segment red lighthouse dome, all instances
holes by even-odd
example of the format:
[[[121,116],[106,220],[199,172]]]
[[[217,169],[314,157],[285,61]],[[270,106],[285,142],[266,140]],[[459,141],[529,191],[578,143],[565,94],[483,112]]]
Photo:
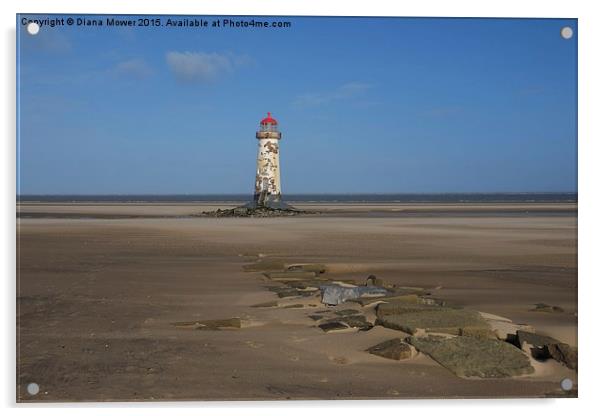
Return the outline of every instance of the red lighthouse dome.
[[[265,125],[270,124],[276,125],[278,124],[277,120],[273,119],[270,112],[268,112],[267,115],[267,117],[261,120],[261,125]]]

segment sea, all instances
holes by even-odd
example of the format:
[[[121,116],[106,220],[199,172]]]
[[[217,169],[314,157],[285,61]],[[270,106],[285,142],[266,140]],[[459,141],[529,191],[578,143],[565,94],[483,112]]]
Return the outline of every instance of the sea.
[[[338,202],[347,203],[544,203],[577,202],[577,192],[536,192],[534,193],[426,193],[372,194],[296,194],[283,195],[283,199],[288,202],[325,203],[334,203]],[[205,194],[183,194],[165,195],[122,194],[118,195],[17,195],[17,202],[45,202],[49,203],[74,202],[105,202],[109,203],[130,202],[163,203],[224,202],[243,202],[252,200],[252,196],[248,194],[231,194],[227,195]]]

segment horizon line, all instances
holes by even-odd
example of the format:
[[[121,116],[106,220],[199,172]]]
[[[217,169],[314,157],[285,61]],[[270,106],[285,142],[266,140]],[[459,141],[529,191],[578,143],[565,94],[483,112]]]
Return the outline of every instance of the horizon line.
[[[282,194],[282,198],[291,195],[389,195],[439,195],[470,194],[474,195],[485,194],[493,195],[498,194],[577,194],[579,191],[454,191],[450,192],[444,191],[436,192],[303,192]],[[241,196],[254,195],[249,191],[248,193],[30,193],[16,194],[17,197],[40,196],[197,196]]]

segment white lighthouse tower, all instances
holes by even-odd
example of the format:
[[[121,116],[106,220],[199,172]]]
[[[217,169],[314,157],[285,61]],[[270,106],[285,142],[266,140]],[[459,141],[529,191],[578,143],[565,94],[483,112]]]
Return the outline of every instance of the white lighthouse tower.
[[[257,207],[263,207],[275,209],[286,209],[290,207],[282,201],[281,194],[280,168],[279,157],[279,142],[281,138],[281,134],[278,129],[278,122],[272,117],[269,111],[267,117],[261,120],[259,131],[256,132],[256,137],[258,141],[257,166],[255,184],[254,199],[252,206]]]

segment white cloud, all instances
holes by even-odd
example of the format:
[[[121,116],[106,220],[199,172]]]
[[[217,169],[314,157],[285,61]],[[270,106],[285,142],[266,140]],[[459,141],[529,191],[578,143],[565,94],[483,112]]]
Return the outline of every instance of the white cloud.
[[[153,72],[152,68],[142,59],[135,58],[129,60],[123,61],[119,63],[114,67],[113,72],[119,75],[130,76],[137,78],[145,78],[151,75]]]
[[[232,54],[228,54],[197,52],[183,52],[171,51],[166,54],[166,60],[170,69],[178,81],[182,82],[191,83],[199,82],[201,83],[213,81],[223,74],[233,72],[236,67],[246,64],[251,60],[245,56],[237,56]]]
[[[297,96],[293,103],[296,106],[302,107],[317,106],[330,103],[334,101],[350,99],[362,94],[373,86],[372,84],[357,82],[350,82],[345,84],[344,84],[334,90],[318,93],[308,93]]]

